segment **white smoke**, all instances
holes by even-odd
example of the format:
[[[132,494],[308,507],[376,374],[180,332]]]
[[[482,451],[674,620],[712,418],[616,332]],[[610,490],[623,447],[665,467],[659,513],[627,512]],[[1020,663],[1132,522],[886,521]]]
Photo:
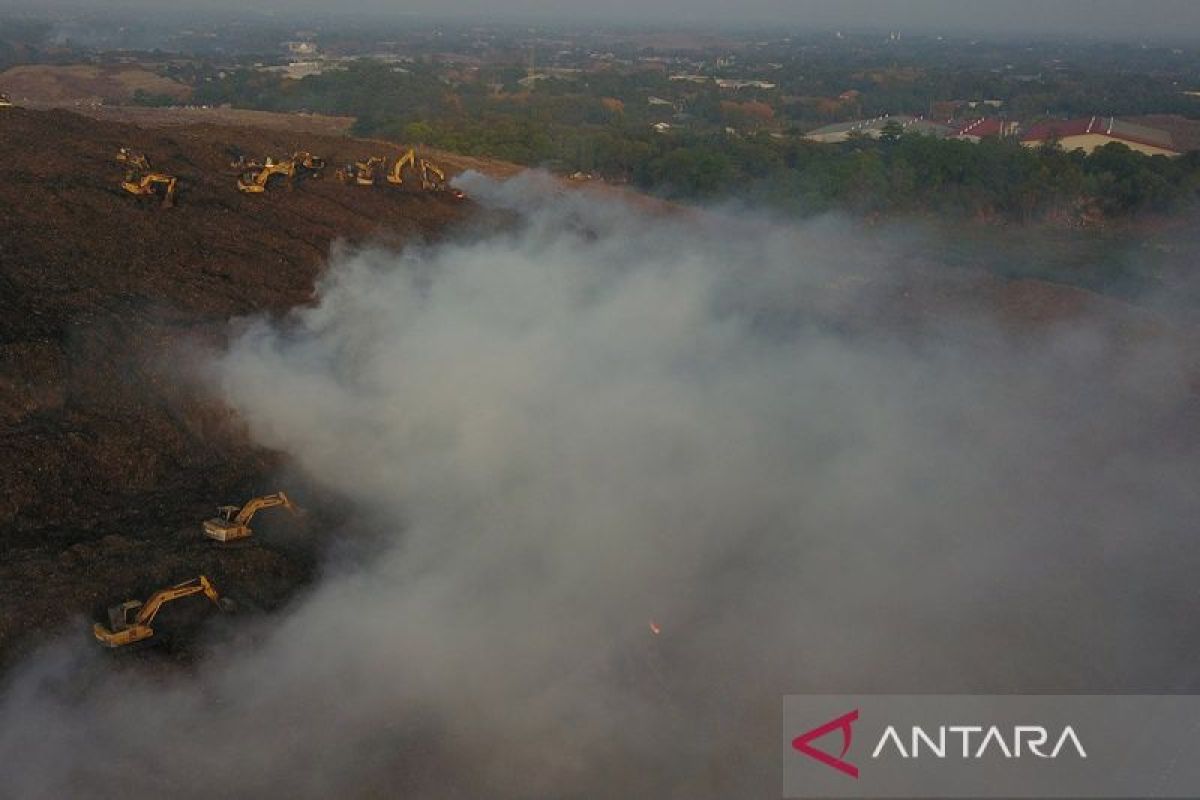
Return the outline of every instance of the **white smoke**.
[[[911,273],[903,264],[932,243],[828,220],[793,227],[722,214],[657,214],[618,200],[555,191],[534,175],[499,184],[475,177],[467,188],[485,205],[519,212],[521,224],[399,254],[376,248],[336,254],[315,307],[250,325],[214,368],[257,441],[288,453],[312,479],[351,500],[369,522],[338,535],[381,537],[370,558],[337,567],[289,613],[222,640],[194,671],[144,678],[62,644],[16,674],[0,706],[0,755],[11,796],[447,797],[770,796],[778,791],[780,696],[801,691],[1171,688],[1189,681],[1190,621],[1173,615],[1194,597],[1195,445],[1178,435],[1193,400],[1173,350],[1082,322],[1011,341],[988,318],[956,319],[919,334],[888,318],[886,304]]]

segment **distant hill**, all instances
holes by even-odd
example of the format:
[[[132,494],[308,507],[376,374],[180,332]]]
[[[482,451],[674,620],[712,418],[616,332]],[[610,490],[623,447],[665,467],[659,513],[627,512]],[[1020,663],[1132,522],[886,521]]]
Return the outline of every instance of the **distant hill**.
[[[155,73],[142,67],[130,65],[19,65],[0,73],[0,90],[16,100],[55,101],[89,101],[120,102],[132,100],[137,93],[183,101],[191,95],[191,89],[187,85]]]

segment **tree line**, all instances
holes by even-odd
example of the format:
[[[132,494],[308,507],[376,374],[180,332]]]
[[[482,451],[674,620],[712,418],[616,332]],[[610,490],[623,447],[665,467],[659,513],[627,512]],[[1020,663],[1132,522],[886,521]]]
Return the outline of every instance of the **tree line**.
[[[1029,221],[1059,214],[1116,217],[1177,212],[1200,201],[1200,152],[1172,159],[1145,156],[1115,142],[1088,155],[1052,147],[1028,148],[1012,141],[992,139],[977,144],[891,131],[879,139],[856,138],[841,144],[819,144],[752,124],[765,114],[752,99],[734,103],[706,94],[689,109],[688,115],[744,123],[733,135],[720,125],[677,124],[664,134],[651,129],[643,102],[636,109],[614,97],[572,93],[563,83],[545,80],[532,89],[518,85],[519,70],[498,70],[494,78],[451,86],[429,65],[396,66],[364,61],[345,69],[287,82],[272,74],[244,70],[197,84],[194,101],[282,111],[306,111],[357,116],[356,133],[572,173],[582,172],[679,200],[747,200],[803,216],[838,209],[864,214],[923,213]]]

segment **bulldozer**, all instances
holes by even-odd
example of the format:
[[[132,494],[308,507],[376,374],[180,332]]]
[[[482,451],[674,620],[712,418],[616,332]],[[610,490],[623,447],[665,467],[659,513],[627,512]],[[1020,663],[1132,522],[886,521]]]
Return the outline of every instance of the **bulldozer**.
[[[173,206],[177,183],[177,179],[173,176],[157,172],[148,172],[144,173],[135,169],[127,172],[125,178],[121,184],[121,188],[133,195],[140,197],[161,196],[163,208]]]
[[[219,507],[217,516],[203,522],[204,535],[220,543],[230,543],[245,539],[252,535],[252,530],[248,523],[259,510],[278,506],[282,506],[294,514],[298,511],[283,491],[254,498],[241,507],[228,505]]]
[[[139,170],[145,172],[151,172],[151,166],[144,154],[137,152],[125,147],[121,147],[118,152],[115,158],[117,162],[128,164],[130,168]]]
[[[108,609],[109,626],[97,622],[93,626],[93,634],[100,643],[109,648],[119,648],[154,637],[152,622],[165,603],[202,593],[221,610],[229,610],[232,606],[231,602],[221,598],[207,577],[201,575],[194,578],[156,592],[144,602],[140,600],[129,600]]]
[[[290,183],[294,178],[296,172],[294,162],[290,161],[276,162],[269,157],[263,166],[257,170],[248,170],[239,177],[237,184],[239,191],[246,193],[261,193],[265,192],[273,179],[281,176],[287,179]]]
[[[14,107],[14,105],[10,98],[6,94],[0,93],[0,108],[7,108]]]

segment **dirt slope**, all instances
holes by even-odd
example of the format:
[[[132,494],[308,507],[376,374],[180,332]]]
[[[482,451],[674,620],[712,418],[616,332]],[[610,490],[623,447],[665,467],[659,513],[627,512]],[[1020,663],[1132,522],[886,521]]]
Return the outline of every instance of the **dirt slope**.
[[[231,560],[198,538],[198,524],[219,503],[239,501],[253,492],[275,490],[277,457],[250,446],[234,419],[187,381],[181,360],[190,348],[218,343],[231,317],[259,312],[279,313],[310,300],[314,281],[335,239],[385,238],[394,243],[438,236],[473,209],[443,197],[319,181],[257,197],[237,193],[228,163],[230,147],[255,155],[309,149],[336,163],[365,156],[378,146],[347,139],[249,128],[198,127],[151,130],[55,111],[7,110],[0,117],[0,454],[0,657],[23,633],[39,632],[70,615],[186,577],[203,566],[264,607],[281,600],[307,574],[310,547],[288,553],[265,542]],[[177,208],[163,209],[119,190],[123,169],[112,158],[121,145],[144,151],[154,166],[181,178]]]
[[[16,66],[0,73],[0,90],[19,100],[63,101],[94,100],[117,102],[132,99],[137,91],[166,96],[176,100],[185,100],[192,93],[188,86],[139,66],[129,65],[94,65],[90,64],[50,65],[36,64]]]
[[[16,102],[23,107],[39,110],[63,109],[108,122],[128,123],[145,128],[191,126],[206,124],[230,127],[244,127],[263,128],[296,133],[337,136],[349,134],[356,118],[308,113],[285,113],[223,107],[193,106],[173,106],[169,107],[120,105],[74,101],[43,101],[18,98]]]

